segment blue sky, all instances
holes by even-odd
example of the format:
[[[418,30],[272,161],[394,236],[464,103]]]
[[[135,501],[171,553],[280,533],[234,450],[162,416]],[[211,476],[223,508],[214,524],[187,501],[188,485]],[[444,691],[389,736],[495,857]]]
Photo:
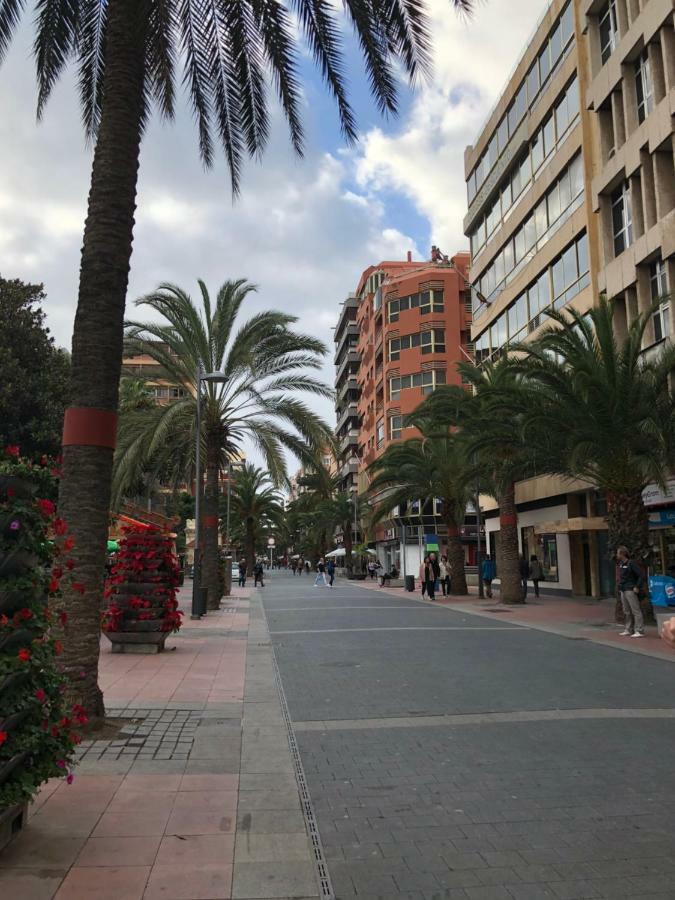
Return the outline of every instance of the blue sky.
[[[461,228],[466,205],[463,171],[463,149],[475,136],[541,12],[541,4],[530,0],[483,0],[470,23],[459,19],[446,0],[428,0],[435,45],[433,80],[414,91],[402,84],[399,119],[383,121],[371,100],[363,67],[351,43],[347,57],[352,102],[361,128],[361,140],[354,148],[344,146],[335,109],[308,57],[301,62],[305,82],[307,153],[301,162],[291,154],[281,116],[277,116],[264,162],[247,166],[241,199],[232,205],[227,170],[221,158],[212,172],[205,173],[198,158],[194,125],[185,110],[172,126],[153,121],[143,142],[129,302],[166,279],[193,289],[199,275],[214,289],[226,278],[246,277],[260,286],[249,312],[270,306],[295,312],[302,328],[331,341],[340,301],[353,289],[363,268],[383,258],[403,258],[410,249],[418,259],[427,258],[431,242],[450,254],[468,245]],[[35,82],[30,54],[31,36],[28,24],[21,31],[0,74],[0,270],[3,276],[45,282],[47,319],[58,343],[69,347],[77,292],[77,276],[91,160],[82,136],[73,77],[66,77],[56,89],[42,124],[35,124]],[[332,382],[332,351],[326,361],[325,378]]]

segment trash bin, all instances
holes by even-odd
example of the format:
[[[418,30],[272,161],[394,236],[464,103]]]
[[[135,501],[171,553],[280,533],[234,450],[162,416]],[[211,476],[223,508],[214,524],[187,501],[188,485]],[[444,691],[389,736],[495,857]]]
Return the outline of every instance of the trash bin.
[[[405,590],[409,592],[414,592],[415,588],[415,579],[413,575],[405,575]]]

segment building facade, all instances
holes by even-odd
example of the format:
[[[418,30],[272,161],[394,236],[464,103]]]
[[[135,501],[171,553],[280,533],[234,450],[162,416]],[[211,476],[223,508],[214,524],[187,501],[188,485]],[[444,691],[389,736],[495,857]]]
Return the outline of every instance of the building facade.
[[[617,327],[624,328],[636,314],[649,309],[655,297],[664,296],[645,336],[646,353],[673,334],[673,307],[666,298],[674,277],[675,227],[675,189],[672,116],[675,105],[675,55],[672,0],[552,0],[476,142],[465,151],[468,211],[463,224],[471,245],[472,335],[478,365],[506,353],[510,343],[535,337],[546,320],[545,309],[573,308],[582,313],[593,306],[602,290],[617,304]],[[587,485],[543,476],[520,483],[516,490],[521,548],[527,556],[536,553],[544,566],[548,591],[598,596],[613,591],[603,499]],[[499,529],[498,509],[490,498],[483,498],[490,546],[495,552]]]
[[[343,303],[335,332],[336,350],[337,436],[341,452],[340,469],[344,488],[365,495],[370,483],[369,466],[391,443],[415,436],[415,429],[404,427],[404,420],[439,384],[461,384],[457,362],[472,359],[473,349],[470,339],[471,303],[467,285],[469,253],[458,253],[449,260],[434,248],[434,261],[414,261],[410,253],[406,261],[383,261],[364,270],[354,293]],[[400,572],[416,573],[426,538],[438,533],[443,543],[441,518],[437,509],[410,509],[393,521],[383,523],[372,536],[381,562],[388,571],[394,564]],[[467,559],[471,561],[473,549],[470,536],[471,522],[466,522]]]

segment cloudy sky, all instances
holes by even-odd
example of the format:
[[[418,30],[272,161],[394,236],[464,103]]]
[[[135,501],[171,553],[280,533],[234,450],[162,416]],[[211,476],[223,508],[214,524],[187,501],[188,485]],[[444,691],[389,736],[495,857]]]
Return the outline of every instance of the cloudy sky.
[[[261,163],[248,164],[241,198],[233,205],[224,162],[205,173],[199,161],[193,122],[185,110],[171,126],[155,120],[144,139],[129,301],[166,279],[190,288],[200,276],[215,289],[226,278],[246,277],[260,286],[250,311],[272,306],[297,313],[304,328],[330,342],[340,300],[354,288],[362,268],[383,258],[401,258],[410,249],[416,258],[427,258],[431,243],[438,243],[447,254],[468,247],[461,228],[466,202],[463,174],[463,150],[475,137],[545,6],[542,0],[482,0],[470,22],[459,18],[446,0],[428,0],[435,40],[433,81],[413,91],[402,87],[401,115],[394,121],[381,120],[369,99],[365,76],[352,47],[348,77],[363,137],[357,146],[347,149],[340,137],[336,114],[308,60],[303,65],[308,145],[304,160],[293,158],[281,120],[276,123],[271,144]],[[21,29],[0,75],[0,274],[45,283],[48,322],[58,343],[69,348],[76,299],[77,275],[91,159],[82,134],[73,79],[65,78],[55,91],[42,123],[35,122],[35,82],[31,51],[30,22]],[[332,381],[330,359],[326,366],[326,378]]]

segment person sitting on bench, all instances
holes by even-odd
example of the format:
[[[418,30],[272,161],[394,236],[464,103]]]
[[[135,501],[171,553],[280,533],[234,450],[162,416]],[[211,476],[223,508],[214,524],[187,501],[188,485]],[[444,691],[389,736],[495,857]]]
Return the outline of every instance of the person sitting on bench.
[[[396,580],[398,577],[398,571],[396,566],[392,566],[391,572],[383,572],[380,576],[380,586],[382,587],[392,579]]]

